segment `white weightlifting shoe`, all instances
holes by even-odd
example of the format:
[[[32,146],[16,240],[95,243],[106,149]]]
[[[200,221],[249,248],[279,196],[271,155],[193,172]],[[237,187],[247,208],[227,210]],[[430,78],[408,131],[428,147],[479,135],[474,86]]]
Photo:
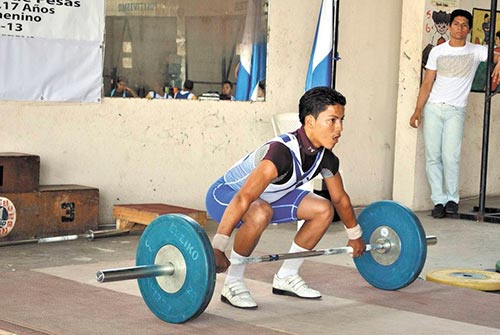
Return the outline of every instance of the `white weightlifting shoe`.
[[[309,288],[301,277],[298,274],[296,275],[289,276],[282,279],[275,275],[273,281],[273,290],[272,290],[274,294],[283,295],[293,296],[301,298],[310,299],[317,299],[321,298],[321,294],[319,291]]]
[[[228,284],[224,284],[221,294],[221,301],[222,301],[231,305],[238,308],[249,309],[254,309],[258,307],[256,303],[250,294],[243,281],[238,280],[232,282]]]

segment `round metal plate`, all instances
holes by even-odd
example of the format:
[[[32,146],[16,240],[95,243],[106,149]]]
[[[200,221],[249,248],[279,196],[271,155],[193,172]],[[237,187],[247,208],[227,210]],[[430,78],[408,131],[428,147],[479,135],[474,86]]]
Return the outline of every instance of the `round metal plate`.
[[[170,323],[183,323],[198,316],[204,311],[211,299],[214,291],[216,278],[215,261],[211,244],[205,232],[192,218],[181,214],[166,214],[158,217],[149,224],[141,236],[137,250],[136,265],[151,265],[157,261],[157,255],[160,263],[169,262],[174,263],[181,258],[185,264],[173,271],[185,271],[185,275],[179,275],[185,279],[171,285],[160,284],[165,278],[158,280],[154,277],[144,278],[139,278],[138,283],[143,298],[147,306],[158,318]],[[163,253],[171,253],[175,248],[181,253],[182,257],[174,255],[172,260],[163,260]],[[173,249],[164,247],[171,245]]]
[[[183,255],[177,247],[170,245],[166,245],[159,249],[155,259],[155,265],[163,265],[171,263],[175,269],[173,274],[169,276],[162,276],[156,277],[157,282],[162,289],[168,293],[174,293],[180,290],[185,282],[186,274],[186,264]]]
[[[495,272],[470,269],[442,269],[440,270],[436,270],[429,272],[426,276],[426,280],[454,286],[469,288],[484,291],[500,291],[500,274]]]
[[[10,199],[4,197],[0,197],[0,238],[7,236],[13,230],[16,220],[16,209],[13,203]]]
[[[391,228],[387,226],[382,226],[375,229],[370,238],[369,244],[382,244],[388,240],[390,244],[390,249],[378,249],[372,252],[371,254],[374,260],[380,264],[385,265],[391,265],[399,258],[401,250],[401,242],[396,232]]]
[[[369,252],[358,258],[353,258],[356,266],[362,277],[369,283],[375,287],[386,290],[397,290],[406,286],[413,282],[421,272],[425,262],[427,251],[426,235],[419,220],[412,211],[403,205],[392,201],[378,201],[364,208],[357,219],[362,228],[364,241],[370,241],[373,234],[378,235],[382,233],[380,226],[394,231],[390,233],[399,238],[399,252],[383,254],[379,254],[375,251]],[[390,259],[398,254],[395,260]],[[392,246],[394,241],[390,241]]]

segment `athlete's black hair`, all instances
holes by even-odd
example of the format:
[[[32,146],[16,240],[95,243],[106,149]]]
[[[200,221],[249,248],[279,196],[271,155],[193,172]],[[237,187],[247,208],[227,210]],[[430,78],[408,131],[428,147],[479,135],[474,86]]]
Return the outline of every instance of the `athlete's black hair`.
[[[311,89],[304,93],[299,102],[299,119],[302,125],[304,125],[306,115],[312,115],[316,119],[320,113],[324,111],[329,105],[335,105],[339,104],[345,107],[346,103],[346,98],[342,94],[335,90],[331,88],[327,87],[316,87]]]

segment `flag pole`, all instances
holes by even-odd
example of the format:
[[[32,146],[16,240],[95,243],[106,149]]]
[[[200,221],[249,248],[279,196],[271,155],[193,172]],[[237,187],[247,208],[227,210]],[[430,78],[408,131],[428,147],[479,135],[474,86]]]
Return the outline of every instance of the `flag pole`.
[[[332,81],[331,86],[334,90],[336,86],[336,71],[337,61],[341,59],[340,58],[338,54],[338,38],[339,16],[339,12],[340,0],[334,0],[332,4],[333,6],[333,11],[335,14],[333,17],[333,30],[334,28],[333,41],[332,41],[334,48],[334,53],[332,59],[333,62],[332,67]]]

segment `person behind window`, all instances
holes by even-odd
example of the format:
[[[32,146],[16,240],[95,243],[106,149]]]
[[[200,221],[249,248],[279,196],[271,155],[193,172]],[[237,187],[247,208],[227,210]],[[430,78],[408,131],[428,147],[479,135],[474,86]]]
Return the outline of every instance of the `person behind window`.
[[[109,96],[112,97],[117,97],[130,98],[132,97],[137,98],[138,96],[137,94],[132,88],[128,87],[126,81],[123,79],[117,79],[117,81],[116,85],[111,91]]]
[[[197,99],[196,95],[193,94],[192,91],[194,84],[191,80],[186,80],[183,85],[183,89],[175,94],[174,99],[182,99],[193,100]]]
[[[265,95],[266,85],[265,80],[261,80],[260,82],[259,80],[258,86],[257,97],[257,101],[264,101],[265,99]]]
[[[223,82],[221,88],[220,100],[234,100],[234,96],[232,94],[233,85],[231,81],[227,80]]]
[[[149,91],[147,95],[144,97],[147,99],[170,99],[173,97],[171,96],[165,92],[165,87],[159,83],[155,83],[153,90]]]

